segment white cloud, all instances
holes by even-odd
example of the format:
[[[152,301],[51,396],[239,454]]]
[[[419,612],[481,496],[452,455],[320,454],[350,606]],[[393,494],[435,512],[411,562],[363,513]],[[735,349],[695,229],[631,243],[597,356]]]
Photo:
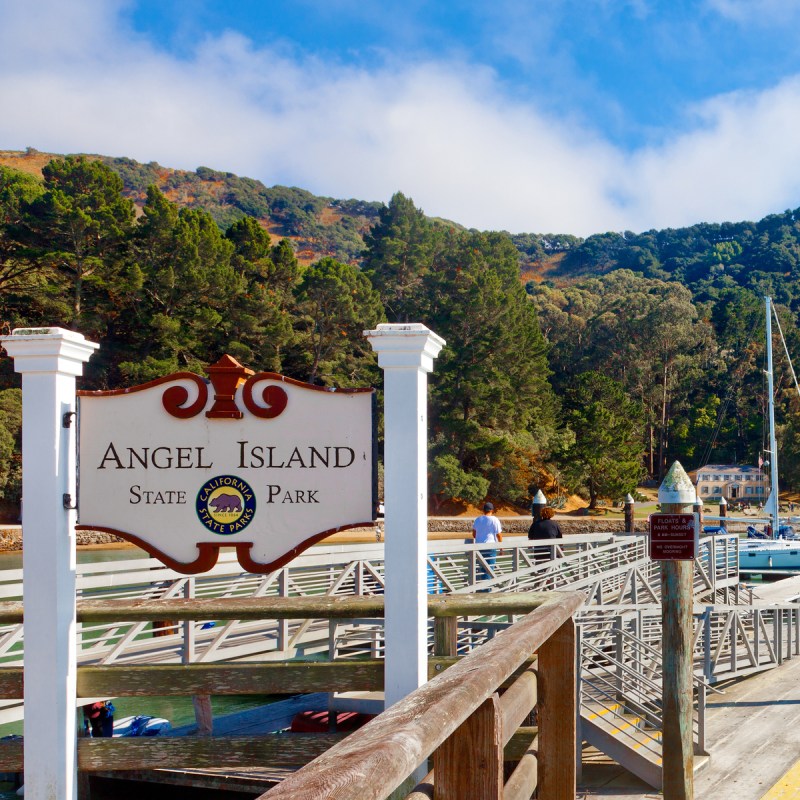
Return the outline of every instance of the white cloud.
[[[287,50],[257,49],[240,34],[224,33],[201,42],[191,59],[177,59],[124,28],[111,3],[69,4],[70,13],[61,12],[61,4],[40,2],[33,22],[17,0],[0,2],[0,148],[34,147],[55,152],[97,152],[192,169],[200,164],[264,180],[298,185],[323,195],[385,200],[400,189],[426,211],[473,227],[584,234],[600,231],[675,226],[706,220],[754,218],[798,203],[800,148],[792,136],[800,117],[800,84],[792,79],[765,93],[718,97],[697,109],[697,130],[630,155],[602,140],[594,131],[507,97],[491,70],[466,62],[389,63],[373,71],[293,55]]]
[[[738,23],[771,25],[777,22],[785,25],[788,17],[796,15],[800,9],[800,0],[706,0],[707,6],[722,17]]]
[[[651,219],[650,224],[660,226],[686,224],[691,222],[754,219],[800,204],[800,147],[794,133],[800,124],[800,78],[794,77],[767,91],[735,93],[716,98],[697,108],[699,128],[657,149],[640,152],[631,159],[628,189],[640,209],[638,216]]]

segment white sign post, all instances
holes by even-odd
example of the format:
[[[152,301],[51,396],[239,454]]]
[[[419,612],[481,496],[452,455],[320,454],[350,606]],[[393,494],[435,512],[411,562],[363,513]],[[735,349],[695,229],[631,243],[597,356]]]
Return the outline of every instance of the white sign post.
[[[23,534],[23,585],[25,652],[24,678],[25,796],[31,800],[73,800],[76,796],[77,774],[76,751],[76,697],[75,502],[75,379],[98,346],[76,333],[58,328],[20,329],[0,340],[22,375],[23,405]]]
[[[385,704],[388,708],[427,681],[427,460],[427,376],[445,341],[422,324],[380,324],[376,330],[365,331],[384,371],[385,489]]]

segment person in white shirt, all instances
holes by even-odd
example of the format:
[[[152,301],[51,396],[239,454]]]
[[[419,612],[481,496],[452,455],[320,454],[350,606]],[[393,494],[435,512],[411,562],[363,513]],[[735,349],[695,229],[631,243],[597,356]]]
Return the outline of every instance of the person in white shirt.
[[[483,514],[474,520],[472,530],[473,538],[476,544],[493,544],[502,541],[502,527],[500,522],[494,514],[494,507],[492,503],[488,502],[483,505]],[[481,548],[481,553],[488,567],[492,568],[495,566],[497,552],[496,548]],[[478,573],[478,579],[487,580],[493,576],[479,562]]]

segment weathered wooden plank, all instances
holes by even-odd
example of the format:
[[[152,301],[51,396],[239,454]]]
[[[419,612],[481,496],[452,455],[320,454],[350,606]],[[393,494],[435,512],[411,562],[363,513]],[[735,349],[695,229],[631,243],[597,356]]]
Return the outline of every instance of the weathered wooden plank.
[[[576,655],[574,620],[568,619],[539,649],[539,766],[539,800],[574,800],[576,789],[576,702],[577,698],[575,666]]]
[[[527,763],[531,757],[536,761],[536,749],[538,728],[519,728],[506,745],[503,751],[503,760],[508,761],[527,761],[525,766],[517,778],[517,783],[520,787],[518,796],[516,787],[513,791],[513,796],[509,796],[509,784],[516,774],[516,769],[503,790],[503,800],[528,800],[533,793],[533,788],[526,796],[521,788],[526,782],[536,786],[536,766]],[[413,792],[405,797],[405,800],[434,800],[434,774],[432,769],[414,788]]]
[[[78,766],[81,771],[120,771],[127,770],[169,768],[175,769],[190,768],[290,766],[304,765],[344,738],[347,734],[299,734],[284,733],[255,736],[104,738],[78,740]]]
[[[694,793],[693,707],[692,634],[692,601],[693,561],[664,561],[661,565],[663,607],[662,620],[663,684],[662,689],[663,723],[663,791],[665,800],[692,800]],[[737,629],[734,625],[730,630],[731,646],[735,653]]]
[[[115,696],[146,696],[207,694],[275,694],[306,693],[318,691],[380,691],[383,686],[383,660],[311,662],[277,662],[266,664],[210,664],[135,666],[86,666],[77,668],[78,697]],[[23,669],[19,667],[2,667],[0,671],[0,699],[19,699],[23,697]],[[428,677],[433,678],[461,659],[450,656],[429,658]],[[522,672],[534,662],[530,659],[517,672]]]
[[[434,800],[435,796],[434,781],[434,774],[432,770],[425,777],[404,800]]]
[[[499,800],[502,794],[503,780],[502,721],[500,711],[499,697],[495,694],[483,702],[434,753],[435,795],[437,800]]]
[[[434,621],[434,652],[436,656],[457,656],[457,647],[458,617],[436,617]]]
[[[530,748],[522,757],[505,785],[503,793],[503,800],[530,800],[537,786],[538,762],[536,751]]]
[[[77,605],[78,621],[86,623],[137,622],[169,619],[177,622],[198,619],[283,619],[384,617],[383,596],[324,596],[308,597],[262,597],[182,598],[128,600],[80,600]],[[428,613],[435,617],[497,615],[502,614],[525,614],[549,601],[549,593],[521,592],[492,594],[485,593],[429,596],[428,601]],[[23,603],[16,601],[0,602],[0,623],[17,624],[23,622]]]
[[[464,657],[435,656],[428,659],[428,678],[429,680],[460,661]],[[506,689],[512,685],[514,681],[528,669],[536,665],[537,661],[536,656],[525,660],[507,679],[503,681],[499,688]]]
[[[0,772],[22,772],[23,768],[23,743],[21,739],[19,740],[10,740],[0,741]]]
[[[127,600],[84,600],[78,602],[78,620],[85,623],[134,622],[168,618],[177,621],[199,619],[212,620],[311,619],[375,617],[384,617],[383,596],[342,596],[320,595],[299,597],[270,597],[182,598]]]
[[[411,694],[265,795],[270,800],[315,800],[334,797],[338,800],[380,800],[393,790],[471,714],[514,671],[570,618],[586,599],[582,593],[558,593],[550,594],[550,600],[449,669]],[[559,663],[555,669],[574,677],[574,649],[568,663]],[[574,735],[568,746],[574,755]]]
[[[525,727],[518,729],[504,748],[504,761],[511,761],[520,762],[527,759],[531,756],[536,760],[536,751],[538,727]],[[424,778],[404,800],[434,800],[434,771],[430,771]],[[517,778],[517,782],[521,786],[527,781],[531,782],[535,788],[536,780],[536,767],[527,763]],[[509,796],[509,781],[504,788],[503,800],[517,800],[517,795]],[[526,796],[520,793],[519,800],[528,800],[533,790]]]
[[[330,662],[294,662],[133,666],[90,666],[78,668],[77,691],[80,697],[188,695],[295,694],[338,691],[377,691],[383,688],[383,660],[342,660]]]
[[[476,616],[510,614],[525,614],[552,601],[553,597],[552,592],[501,592],[495,593],[480,592],[467,594],[430,595],[428,599],[429,614],[434,617],[461,616]]]
[[[504,693],[500,699],[500,704],[502,719],[502,740],[505,745],[533,709],[537,702],[537,682],[536,673],[532,668],[524,672]]]
[[[20,601],[5,601],[0,603],[0,622],[10,624],[20,624],[23,620],[23,603]]]

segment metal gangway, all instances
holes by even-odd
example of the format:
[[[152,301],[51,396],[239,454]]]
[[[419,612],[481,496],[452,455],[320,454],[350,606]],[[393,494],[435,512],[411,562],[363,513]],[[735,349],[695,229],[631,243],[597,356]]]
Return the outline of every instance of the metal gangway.
[[[608,533],[567,537],[551,547],[555,558],[542,560],[542,548],[521,537],[509,537],[495,555],[477,545],[454,541],[431,541],[428,556],[428,588],[431,593],[568,589],[571,585],[586,591],[594,601],[637,602],[641,599],[653,599],[652,572],[642,536],[621,536]],[[198,576],[183,576],[148,557],[78,565],[78,599],[143,601],[155,604],[174,598],[227,598],[381,594],[384,590],[384,543],[373,543],[314,547],[282,568],[263,576],[243,572],[231,553],[223,553],[215,568]],[[277,660],[357,648],[356,641],[367,638],[372,653],[382,653],[382,623],[349,621],[345,624],[326,620],[240,620],[177,622],[166,617],[157,623],[123,622],[111,625],[81,624],[77,626],[78,665],[205,663],[234,660]],[[0,625],[0,666],[20,666],[24,659],[24,625]],[[7,601],[22,598],[22,569],[0,572],[0,599]],[[16,701],[1,701],[0,724],[22,718],[22,704]]]

